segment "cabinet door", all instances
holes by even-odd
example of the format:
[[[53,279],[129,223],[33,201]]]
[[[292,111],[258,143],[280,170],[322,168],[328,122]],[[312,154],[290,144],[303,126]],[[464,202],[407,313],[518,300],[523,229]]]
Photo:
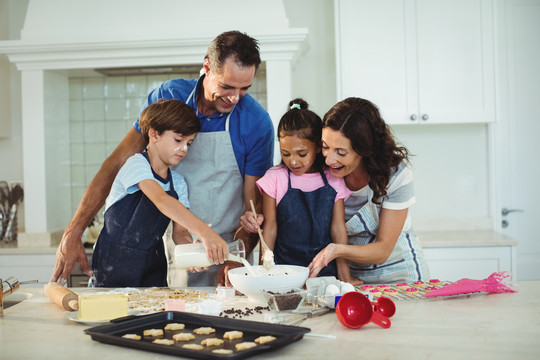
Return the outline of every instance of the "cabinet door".
[[[417,0],[416,5],[418,72],[419,119],[429,123],[462,123],[489,122],[494,120],[494,98],[495,94],[494,81],[494,50],[493,9],[492,2],[488,0]],[[428,119],[424,120],[425,115]]]
[[[513,248],[510,246],[499,246],[495,247],[427,248],[423,249],[424,255],[429,267],[430,277],[448,281],[455,281],[465,278],[481,280],[486,278],[495,272],[509,271],[515,279],[515,273],[513,265]]]
[[[415,35],[414,23],[405,18],[414,16],[407,1],[383,0],[378,1],[366,0],[336,0],[335,14],[336,30],[337,79],[338,85],[337,94],[339,100],[349,97],[360,97],[370,100],[378,106],[385,120],[389,123],[411,123],[410,117],[418,113],[417,66],[410,59],[416,62]]]
[[[351,96],[362,97],[373,101],[380,109],[385,120],[391,124],[432,123],[469,123],[494,121],[494,79],[493,12],[491,0],[382,0],[376,1],[336,0],[336,44],[338,91],[339,100]]]

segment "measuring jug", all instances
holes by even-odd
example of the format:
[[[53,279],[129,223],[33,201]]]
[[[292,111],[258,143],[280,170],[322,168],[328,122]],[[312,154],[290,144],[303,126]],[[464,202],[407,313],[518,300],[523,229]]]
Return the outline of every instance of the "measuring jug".
[[[195,243],[176,245],[174,252],[175,263],[177,267],[184,269],[195,267],[206,267],[212,265],[212,264],[207,256],[206,251],[202,242]],[[229,250],[229,256],[228,260],[241,261],[239,258],[245,258],[246,254],[243,239],[239,239],[228,244]]]

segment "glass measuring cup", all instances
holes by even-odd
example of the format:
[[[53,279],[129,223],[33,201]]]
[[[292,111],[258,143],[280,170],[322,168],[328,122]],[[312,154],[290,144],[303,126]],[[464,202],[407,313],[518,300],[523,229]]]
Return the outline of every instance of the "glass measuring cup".
[[[202,242],[196,243],[175,245],[174,254],[175,263],[178,268],[186,269],[194,267],[205,267],[213,265],[207,256],[206,251]],[[241,261],[240,258],[245,259],[246,255],[244,242],[241,238],[228,244],[229,252],[229,256],[228,260]]]

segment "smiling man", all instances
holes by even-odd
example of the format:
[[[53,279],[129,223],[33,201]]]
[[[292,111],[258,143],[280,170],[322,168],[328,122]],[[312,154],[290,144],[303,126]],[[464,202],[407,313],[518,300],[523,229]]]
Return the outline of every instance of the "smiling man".
[[[209,224],[225,241],[231,241],[244,209],[249,209],[249,199],[255,199],[257,204],[261,203],[255,183],[272,165],[274,137],[274,130],[269,115],[256,100],[247,93],[261,61],[257,41],[245,34],[237,31],[230,31],[218,35],[209,46],[203,65],[204,72],[199,79],[179,79],[169,80],[150,92],[140,112],[159,99],[176,99],[185,103],[195,111],[200,121],[201,130],[185,158],[175,170],[184,176],[189,188],[190,210],[200,219]],[[142,135],[137,118],[133,127],[112,154],[106,160],[86,191],[72,220],[66,229],[58,250],[52,280],[61,282],[68,277],[76,263],[80,263],[84,272],[90,276],[91,272],[81,241],[82,233],[103,205],[115,176],[127,158],[145,148],[147,143]],[[217,266],[210,270],[189,275],[189,285],[210,286],[216,284]]]

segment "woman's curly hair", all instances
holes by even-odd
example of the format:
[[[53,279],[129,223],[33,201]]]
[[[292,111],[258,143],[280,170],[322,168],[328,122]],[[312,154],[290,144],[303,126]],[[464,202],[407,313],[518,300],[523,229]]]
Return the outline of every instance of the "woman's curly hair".
[[[404,160],[409,161],[409,153],[406,148],[397,144],[390,129],[381,117],[378,107],[366,99],[350,97],[337,103],[323,117],[323,128],[328,128],[340,132],[351,141],[353,150],[362,157],[369,176],[369,186],[374,191],[373,202],[380,204],[387,193],[387,188],[392,171],[397,170],[398,165]]]

